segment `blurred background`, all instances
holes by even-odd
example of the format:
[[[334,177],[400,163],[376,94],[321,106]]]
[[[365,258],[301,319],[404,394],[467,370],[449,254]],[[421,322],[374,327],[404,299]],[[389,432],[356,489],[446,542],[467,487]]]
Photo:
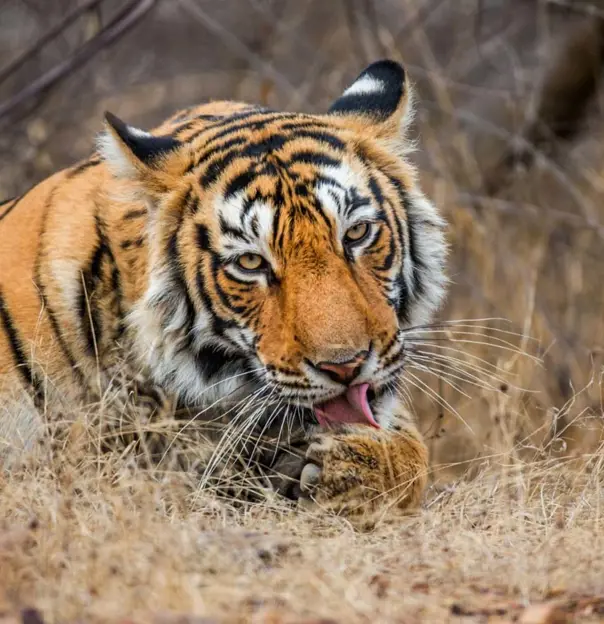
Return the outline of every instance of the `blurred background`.
[[[510,457],[574,456],[594,450],[599,445],[603,395],[601,384],[604,335],[604,120],[603,116],[604,2],[571,0],[145,0],[0,0],[0,198],[19,194],[54,171],[89,155],[105,109],[142,128],[152,127],[176,109],[210,99],[239,99],[283,109],[322,113],[367,64],[385,56],[404,62],[417,91],[417,116],[412,133],[420,149],[411,157],[420,168],[423,185],[450,223],[452,289],[441,319],[505,318],[510,322],[480,321],[451,347],[468,354],[466,367],[481,366],[481,381],[473,385],[466,376],[459,389],[429,373],[418,377],[447,403],[430,401],[427,390],[414,392],[414,405],[431,447],[438,476],[447,479],[472,471],[483,462],[506,461]],[[487,365],[496,365],[506,373],[504,382],[484,374]],[[479,328],[494,325],[510,333]],[[516,349],[541,358],[538,363]]]

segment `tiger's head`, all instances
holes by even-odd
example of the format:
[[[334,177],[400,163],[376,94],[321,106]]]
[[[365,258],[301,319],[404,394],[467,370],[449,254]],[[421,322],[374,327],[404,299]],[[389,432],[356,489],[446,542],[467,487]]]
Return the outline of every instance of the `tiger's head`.
[[[366,68],[324,115],[275,112],[242,104],[216,102],[178,114],[152,133],[136,129],[107,113],[107,129],[100,139],[100,150],[115,175],[125,181],[149,207],[147,230],[149,265],[147,290],[133,308],[130,319],[149,368],[157,381],[194,404],[216,401],[251,384],[274,401],[313,409],[318,421],[367,422],[384,427],[396,382],[405,364],[405,329],[428,321],[441,302],[446,282],[444,222],[419,188],[414,170],[406,157],[411,145],[405,134],[411,115],[410,88],[403,68],[393,61],[380,61]]]

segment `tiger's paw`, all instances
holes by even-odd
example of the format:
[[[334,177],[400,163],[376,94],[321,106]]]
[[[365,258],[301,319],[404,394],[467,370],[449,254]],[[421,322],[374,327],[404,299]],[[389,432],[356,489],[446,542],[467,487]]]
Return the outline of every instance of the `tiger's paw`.
[[[413,509],[418,505],[427,480],[427,450],[418,435],[406,433],[382,432],[363,432],[346,433],[321,433],[313,439],[306,453],[307,460],[300,477],[300,497],[297,505],[306,510],[320,510],[350,517],[368,517],[393,509],[399,512]]]

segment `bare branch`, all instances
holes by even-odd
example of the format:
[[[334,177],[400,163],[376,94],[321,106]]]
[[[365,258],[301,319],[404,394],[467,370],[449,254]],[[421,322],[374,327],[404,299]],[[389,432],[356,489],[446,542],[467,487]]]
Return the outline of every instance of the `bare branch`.
[[[12,97],[0,104],[0,120],[5,119],[21,105],[32,98],[46,91],[72,72],[92,59],[97,53],[106,48],[138,23],[156,4],[157,0],[140,0],[130,3],[123,9],[96,35],[88,41],[69,57],[53,67]]]
[[[208,30],[221,37],[222,41],[234,52],[247,60],[251,66],[255,67],[259,72],[271,78],[277,84],[281,86],[285,91],[291,93],[297,89],[284,75],[276,70],[272,64],[266,62],[238,37],[223,26],[198,4],[192,0],[179,0],[180,5],[195,19],[204,25]]]
[[[28,48],[23,53],[7,64],[4,68],[0,69],[0,84],[10,77],[13,74],[26,62],[41,51],[43,47],[58,36],[83,14],[95,8],[106,0],[87,0],[64,16],[62,20],[48,30]]]

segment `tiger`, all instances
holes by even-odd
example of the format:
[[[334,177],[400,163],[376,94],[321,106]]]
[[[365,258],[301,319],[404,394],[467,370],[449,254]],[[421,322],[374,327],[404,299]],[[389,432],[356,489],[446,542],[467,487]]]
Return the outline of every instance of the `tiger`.
[[[72,405],[102,404],[122,421],[128,401],[147,424],[173,416],[180,407],[195,406],[194,418],[205,411],[228,428],[236,422],[250,433],[300,422],[303,441],[293,479],[299,507],[351,516],[387,509],[408,510],[418,507],[427,486],[428,448],[401,396],[400,381],[406,362],[406,332],[431,320],[441,305],[447,289],[445,219],[422,191],[409,155],[416,147],[408,132],[414,115],[413,88],[402,64],[385,58],[366,67],[323,114],[281,112],[245,102],[211,101],[178,111],[149,132],[132,126],[107,111],[91,157],[56,173],[0,207],[0,431],[6,445],[38,435],[38,424],[68,413]],[[227,448],[219,436],[208,461]]]

